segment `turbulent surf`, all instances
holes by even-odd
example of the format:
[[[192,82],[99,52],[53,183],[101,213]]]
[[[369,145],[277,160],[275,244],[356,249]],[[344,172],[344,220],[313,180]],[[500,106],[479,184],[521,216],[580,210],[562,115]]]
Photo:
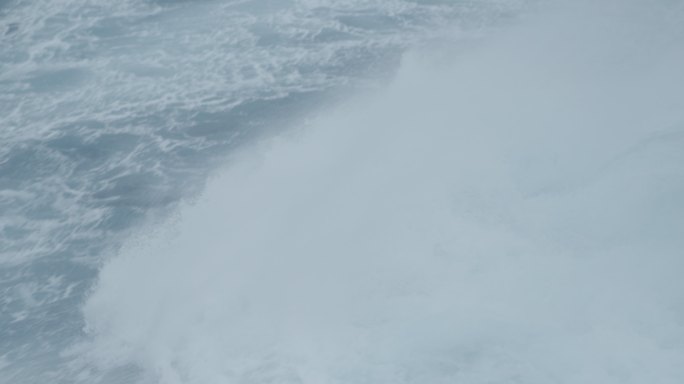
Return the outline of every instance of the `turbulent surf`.
[[[680,1],[428,1],[416,0],[354,1],[160,1],[39,0],[0,3],[0,383],[406,383],[682,383],[684,379],[684,123],[684,6]]]

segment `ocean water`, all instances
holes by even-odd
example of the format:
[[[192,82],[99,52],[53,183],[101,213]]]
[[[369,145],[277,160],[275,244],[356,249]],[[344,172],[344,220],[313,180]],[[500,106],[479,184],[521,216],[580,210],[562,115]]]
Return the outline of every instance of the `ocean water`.
[[[684,383],[684,45],[684,3],[675,0],[611,1],[259,0],[189,1],[9,0],[0,6],[0,383],[397,383],[562,383]]]

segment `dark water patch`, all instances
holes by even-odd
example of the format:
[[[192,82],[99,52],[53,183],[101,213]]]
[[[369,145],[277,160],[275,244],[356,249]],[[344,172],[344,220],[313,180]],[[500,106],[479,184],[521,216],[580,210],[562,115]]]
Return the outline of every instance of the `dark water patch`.
[[[118,153],[130,153],[139,143],[142,138],[138,135],[127,133],[109,133],[105,134],[102,134],[87,143],[87,149],[92,154],[97,154],[98,157],[108,157]]]
[[[350,33],[331,28],[324,28],[314,35],[313,40],[316,43],[329,43],[345,41],[353,40],[354,36]]]
[[[21,241],[28,238],[32,234],[31,230],[19,224],[12,225],[4,225],[0,231],[1,235],[0,237],[5,241],[11,242],[12,241]]]
[[[99,227],[103,228],[103,230],[107,232],[120,233],[120,232],[133,227],[141,222],[145,215],[145,211],[137,208],[125,206],[125,202],[118,201],[111,205],[117,205],[117,209],[112,210],[110,214],[102,221],[100,223]]]
[[[257,45],[263,47],[280,47],[289,45],[295,42],[291,38],[274,29],[267,24],[263,23],[255,23],[249,30],[256,36],[258,36]]]
[[[239,128],[245,128],[235,115],[235,110],[229,110],[224,112],[216,112],[212,113],[202,112],[197,113],[194,118],[194,123],[186,131],[187,135],[191,137],[200,137],[210,139],[216,141],[224,141],[235,135]]]
[[[18,32],[19,28],[19,23],[14,22],[7,25],[5,32],[6,37],[7,36],[15,33]],[[2,7],[2,5],[0,2],[0,7]]]
[[[366,14],[361,13],[357,14],[345,15],[337,17],[337,21],[349,27],[367,30],[378,31],[389,31],[397,28],[397,20],[390,16],[379,14],[370,13]]]
[[[173,70],[160,66],[138,64],[131,64],[123,66],[121,70],[139,77],[154,78],[167,77],[173,75]]]
[[[107,201],[108,205],[127,207],[140,207],[142,208],[165,203],[170,199],[165,197],[161,192],[159,186],[163,184],[164,179],[154,173],[144,172],[145,173],[126,174],[113,179],[109,181],[109,185],[105,189],[98,191],[93,194],[93,198]]]
[[[43,202],[30,207],[24,211],[24,217],[28,220],[58,220],[62,218],[62,213],[49,203],[47,202]]]
[[[65,130],[74,131],[48,141],[46,145],[62,154],[72,160],[78,163],[81,168],[88,169],[99,166],[109,161],[114,157],[118,155],[125,155],[133,151],[139,143],[140,137],[134,134],[122,133],[113,133],[97,135],[93,138],[82,134],[82,130],[92,131],[105,130],[106,126],[103,123],[95,122],[81,123],[72,127],[65,128]]]
[[[80,68],[69,68],[50,71],[44,71],[36,73],[28,80],[28,82],[33,90],[39,92],[52,92],[63,91],[77,87],[87,80],[91,75],[88,70]]]
[[[236,2],[233,9],[257,15],[267,13],[272,13],[280,11],[285,10],[291,9],[293,5],[293,0],[260,0],[258,1],[252,1]]]
[[[125,33],[127,29],[127,25],[131,22],[125,18],[117,17],[102,18],[87,31],[94,37],[101,39],[105,39],[121,35]]]
[[[11,65],[9,64],[17,65],[28,62],[31,58],[31,54],[29,52],[17,50],[5,50],[0,58],[0,62],[4,65]],[[13,88],[17,88],[17,83],[16,79],[9,78],[5,80],[0,81],[0,89],[7,90]],[[5,42],[1,36],[0,39],[0,44],[5,43],[13,39],[14,35],[4,36]]]
[[[9,7],[16,1],[14,0],[0,0],[0,17],[2,17],[4,13],[5,13],[7,8],[11,8]]]
[[[13,147],[4,158],[0,158],[0,189],[16,189],[20,187],[34,182],[39,179],[58,173],[61,166],[60,162],[56,160],[52,154],[39,144],[33,143],[27,143]]]

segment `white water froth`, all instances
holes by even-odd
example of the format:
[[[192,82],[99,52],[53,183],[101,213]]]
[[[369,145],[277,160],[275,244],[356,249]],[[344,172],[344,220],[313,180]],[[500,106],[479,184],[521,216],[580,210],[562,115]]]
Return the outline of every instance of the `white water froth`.
[[[131,246],[102,270],[99,284],[84,308],[92,343],[77,348],[95,373],[135,364],[145,370],[141,381],[178,383],[684,383],[684,287],[682,281],[684,235],[684,44],[681,11],[674,2],[643,6],[636,2],[598,4],[576,5],[545,14],[483,46],[453,55],[409,54],[394,84],[380,94],[363,97],[302,129],[243,152],[222,176],[215,178],[200,201],[186,207],[171,228]]]

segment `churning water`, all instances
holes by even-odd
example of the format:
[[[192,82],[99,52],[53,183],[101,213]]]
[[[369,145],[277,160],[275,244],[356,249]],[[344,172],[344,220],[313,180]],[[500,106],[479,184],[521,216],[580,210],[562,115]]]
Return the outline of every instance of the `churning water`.
[[[0,383],[398,383],[563,383],[680,383],[684,381],[684,5],[678,0],[549,2],[397,0],[257,0],[191,1],[9,0],[0,6]]]

